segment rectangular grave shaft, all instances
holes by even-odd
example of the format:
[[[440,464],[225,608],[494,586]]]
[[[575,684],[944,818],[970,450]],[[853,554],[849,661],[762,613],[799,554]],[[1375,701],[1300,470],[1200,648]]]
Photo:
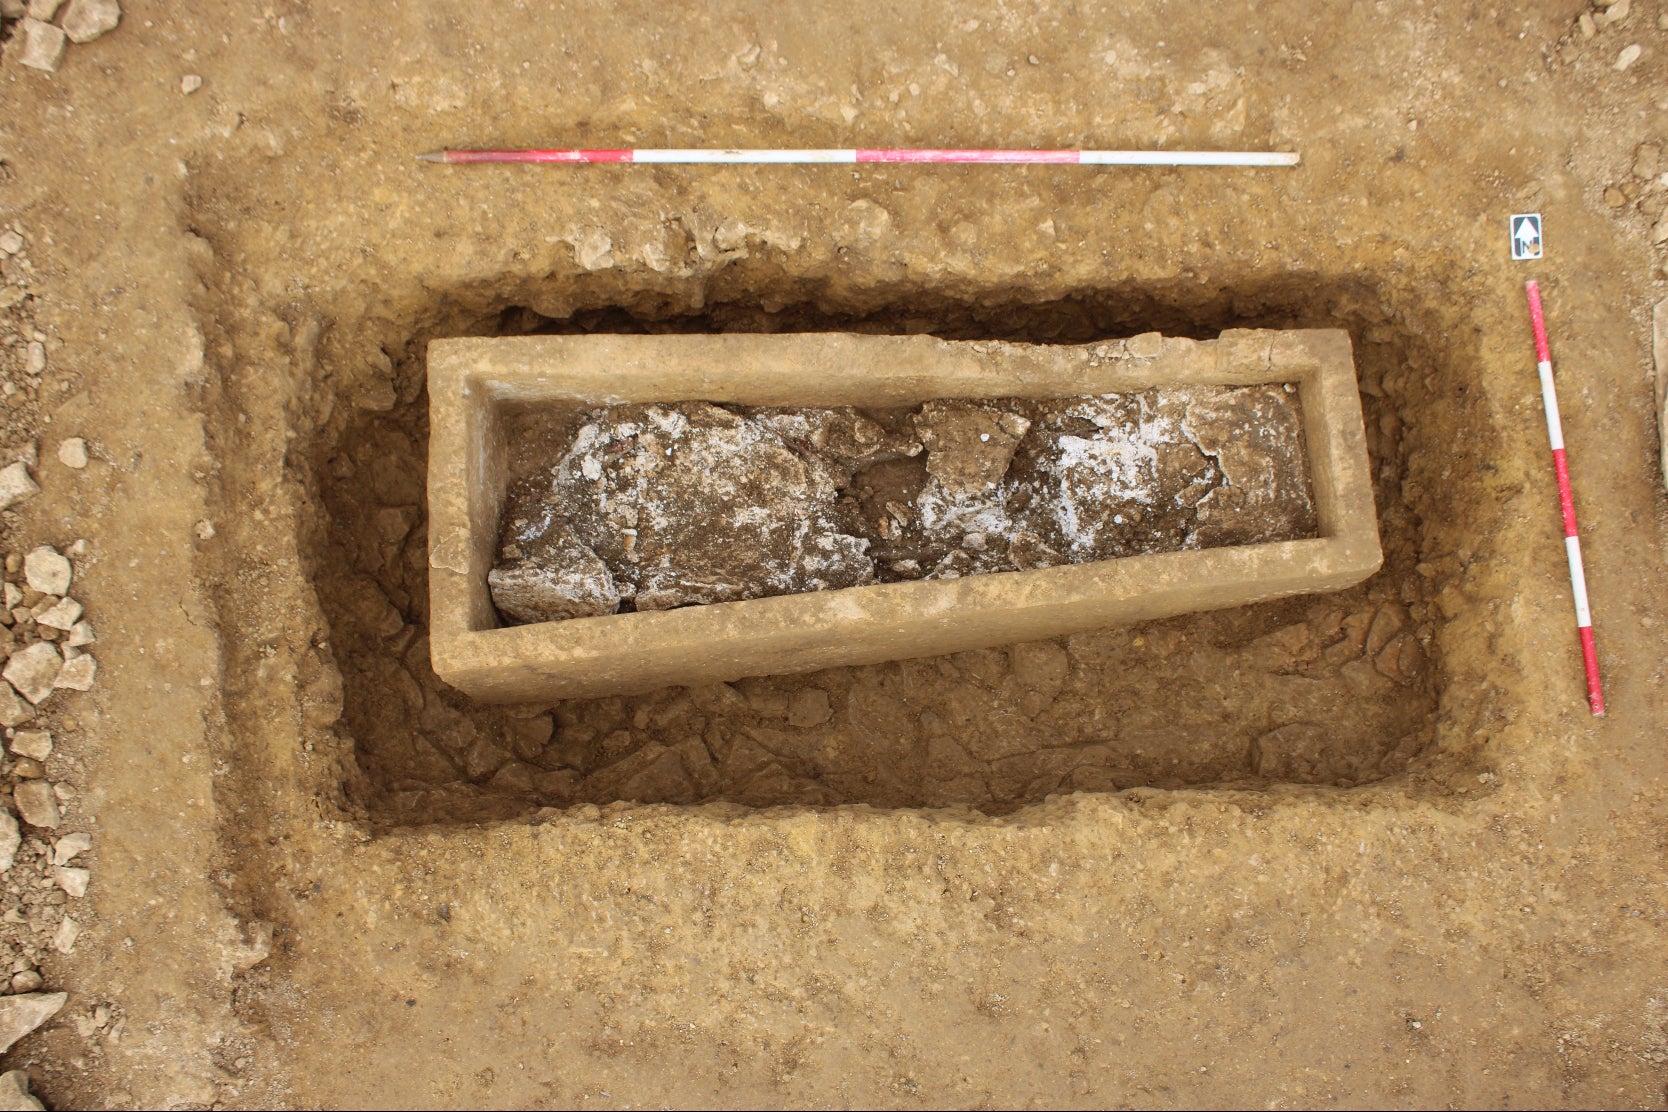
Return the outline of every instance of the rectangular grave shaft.
[[[1038,345],[841,334],[544,337],[438,340],[429,345],[430,441],[429,467],[431,650],[439,677],[478,699],[516,701],[592,696],[945,653],[1351,586],[1375,571],[1382,562],[1349,336],[1340,330],[1235,330],[1209,342],[1148,336],[1086,345]],[[1164,385],[1247,385],[1290,382],[1299,388],[1319,538],[1138,556],[1020,572],[889,583],[668,610],[607,615],[501,628],[488,589],[506,483],[504,413],[508,407],[542,404],[590,407],[638,402],[705,401],[753,406],[908,406],[945,398],[1057,397],[1138,391]]]

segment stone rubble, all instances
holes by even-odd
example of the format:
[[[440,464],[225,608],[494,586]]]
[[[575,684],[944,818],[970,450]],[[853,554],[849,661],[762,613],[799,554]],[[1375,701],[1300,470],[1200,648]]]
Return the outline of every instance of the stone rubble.
[[[58,839],[52,846],[52,861],[54,865],[60,866],[68,864],[81,854],[91,849],[92,841],[90,835],[84,832],[75,832]]]
[[[73,898],[79,899],[86,895],[90,878],[90,870],[84,868],[59,866],[54,869],[55,880],[60,888]]]
[[[116,28],[120,21],[121,11],[118,0],[69,0],[60,23],[68,39],[74,44],[85,44]]]
[[[15,651],[10,657],[0,674],[16,691],[37,706],[50,695],[63,667],[63,661],[56,646],[48,641],[38,641]]]
[[[32,718],[34,713],[32,706],[18,697],[15,691],[8,685],[0,684],[0,727],[15,727]]]
[[[72,580],[72,567],[69,560],[51,546],[40,546],[28,553],[24,559],[25,580],[30,588],[44,595],[64,596],[67,592]]]
[[[1099,397],[929,401],[911,411],[862,412],[850,409],[732,409],[704,403],[623,406],[588,413],[557,463],[510,485],[497,564],[488,577],[496,607],[511,622],[536,622],[765,597],[867,584],[1035,569],[1145,553],[1252,543],[1316,535],[1297,397],[1287,386],[1230,388],[1178,387]],[[1153,336],[1137,336],[1124,345],[1134,359],[1156,355]]]
[[[81,654],[65,661],[53,683],[54,689],[64,689],[84,692],[90,690],[96,678],[97,662],[91,655]]]
[[[94,643],[94,635],[80,603],[66,593],[75,578],[75,566],[66,554],[85,555],[88,546],[79,541],[61,550],[41,545],[26,554],[14,552],[4,556],[0,624],[0,721],[6,744],[0,759],[0,774],[9,806],[0,810],[0,995],[0,1004],[32,994],[46,983],[38,966],[49,952],[71,953],[83,924],[64,915],[67,903],[87,897],[93,873],[85,856],[93,849],[93,837],[85,831],[68,831],[54,841],[50,836],[70,821],[77,794],[63,775],[80,767],[59,742],[75,730],[77,721],[60,707],[60,689],[87,690],[96,678],[96,662],[78,646]]]
[[[83,611],[82,606],[73,599],[68,597],[58,599],[34,616],[38,625],[55,629],[68,633],[78,622]]]
[[[542,480],[519,485],[507,501],[502,559],[488,580],[503,611],[525,622],[610,613],[625,599],[640,611],[854,585],[873,577],[866,542],[843,531],[832,512],[840,475],[828,457],[799,449],[762,424],[708,403],[615,407],[580,428],[570,450]],[[716,531],[711,514],[715,505],[739,509]],[[564,517],[551,512],[553,503],[571,508]]]
[[[12,506],[39,493],[40,488],[30,476],[27,466],[19,460],[0,469],[0,510],[8,509]]]
[[[25,556],[24,546],[0,557],[0,831],[0,1027],[27,1011],[34,1000],[56,1001],[26,1027],[46,1021],[62,1002],[63,994],[40,995],[59,974],[46,962],[55,953],[70,953],[92,914],[66,917],[68,906],[88,896],[93,880],[93,838],[76,804],[82,766],[74,740],[80,724],[70,711],[72,696],[57,691],[90,689],[98,673],[95,659],[85,651],[97,638],[80,602],[68,594],[79,562],[90,553],[86,540],[55,548],[40,546]],[[47,424],[45,398],[72,391],[76,375],[57,354],[59,340],[37,319],[39,287],[29,249],[32,230],[18,220],[0,218],[0,407],[11,429],[26,430]],[[92,458],[85,438],[69,437],[56,442],[56,461],[42,471],[42,445],[32,440],[0,446],[0,511],[14,511],[2,524],[11,537],[26,536],[31,520],[17,517],[54,477],[84,468]],[[59,20],[45,31],[17,22],[27,14],[19,0],[0,0],[0,16],[9,22],[0,65],[22,65],[33,34],[47,44],[85,38],[120,14],[112,0],[73,0],[49,11],[39,0],[34,13]],[[42,1107],[29,1093],[26,1073],[0,1074],[0,1109]],[[24,1030],[3,1039],[8,1045]]]
[[[66,916],[60,922],[52,940],[52,948],[63,955],[73,953],[75,945],[81,932],[81,928],[74,919]]]
[[[18,44],[17,59],[21,65],[47,72],[56,72],[67,46],[67,37],[61,29],[34,17],[30,16],[23,19],[20,27],[13,37]]]
[[[120,0],[16,0],[0,0],[0,19],[12,26],[12,35],[5,52],[5,60],[48,73],[56,71],[61,63],[69,45],[90,43],[117,27],[121,19]],[[0,254],[13,255],[18,248],[6,249],[5,240],[0,240]]]
[[[0,405],[11,427],[26,428],[43,424],[45,415],[41,412],[48,368],[60,393],[73,388],[73,375],[65,366],[55,365],[52,356],[58,341],[37,322],[37,278],[23,225],[15,221],[0,226]],[[40,489],[31,474],[39,467],[39,447],[32,440],[8,449],[0,464],[0,511],[35,495]],[[20,46],[16,33],[6,47],[7,57]]]
[[[22,836],[16,818],[7,811],[0,810],[0,874],[9,871],[15,862],[17,852],[22,844]]]
[[[59,992],[47,994],[32,993],[0,997],[0,1052],[10,1049],[17,1041],[35,1030],[61,1010],[67,999],[67,993]]]
[[[19,730],[14,734],[10,746],[13,753],[43,762],[50,756],[52,749],[51,732],[42,730]]]
[[[1617,25],[1626,20],[1631,11],[1631,0],[1615,0],[1608,7],[1594,16],[1595,22],[1600,26],[1608,27]]]
[[[45,1105],[31,1093],[28,1073],[21,1069],[0,1073],[0,1112],[44,1112]]]
[[[32,779],[17,784],[13,794],[18,813],[27,825],[45,829],[54,829],[63,821],[57,797],[50,783],[44,780]]]

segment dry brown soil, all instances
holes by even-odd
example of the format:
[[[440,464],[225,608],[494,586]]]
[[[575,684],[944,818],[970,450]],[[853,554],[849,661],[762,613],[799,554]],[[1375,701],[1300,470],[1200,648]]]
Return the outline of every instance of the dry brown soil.
[[[7,433],[87,436],[95,465],[7,516],[7,548],[87,536],[96,561],[77,594],[99,619],[101,673],[76,741],[97,862],[83,941],[42,971],[73,994],[63,1017],[9,1053],[54,1106],[1662,1106],[1668,1074],[1663,708],[1664,521],[1645,322],[1665,286],[1649,241],[1668,188],[1635,172],[1638,145],[1668,139],[1668,38],[1653,0],[1586,38],[1576,4],[704,4],[133,4],[116,32],[71,51],[55,77],[0,63],[0,215],[28,229],[34,325],[49,334],[47,378],[15,411]],[[1387,563],[1354,591],[984,652],[551,707],[481,708],[437,683],[425,662],[424,346],[431,337],[554,331],[859,330],[1058,343],[1244,326],[1349,328],[1356,348]],[[438,167],[411,156],[443,145],[987,145],[1300,149],[1295,170],[930,167]],[[1533,275],[1547,292],[1612,713],[1587,715],[1522,291]],[[690,742],[758,749],[717,803],[693,805],[658,768]],[[565,809],[502,770],[513,761],[552,774],[613,748],[640,761]],[[1547,259],[1508,261],[1507,216],[1545,214]],[[122,1018],[120,1039],[72,1023],[100,1003]]]

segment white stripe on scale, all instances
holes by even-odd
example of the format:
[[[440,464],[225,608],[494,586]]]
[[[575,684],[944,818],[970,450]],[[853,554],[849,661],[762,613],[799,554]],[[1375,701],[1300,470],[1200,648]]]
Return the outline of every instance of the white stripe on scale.
[[[1589,605],[1579,538],[1566,536],[1566,548],[1579,627],[1591,627],[1592,621]]]
[[[1561,420],[1552,373],[1552,364],[1548,361],[1541,361],[1537,364],[1540,380],[1549,438],[1553,450],[1565,448],[1561,428]]]

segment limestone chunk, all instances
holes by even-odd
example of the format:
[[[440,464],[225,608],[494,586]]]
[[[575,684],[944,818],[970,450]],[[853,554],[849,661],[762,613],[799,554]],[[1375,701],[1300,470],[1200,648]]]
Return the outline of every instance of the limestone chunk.
[[[90,880],[90,869],[75,867],[55,866],[53,871],[54,879],[58,886],[72,898],[80,899],[86,895]]]
[[[0,874],[10,870],[15,862],[15,856],[22,843],[21,834],[16,818],[8,811],[0,809]]]
[[[1183,424],[1200,450],[1216,462],[1225,482],[1207,494],[1197,505],[1196,540],[1204,547],[1253,543],[1275,536],[1311,534],[1316,528],[1315,511],[1307,484],[1278,481],[1284,467],[1283,453],[1302,441],[1301,419],[1290,395],[1278,386],[1263,386],[1189,400]]]
[[[13,654],[0,674],[20,693],[32,703],[38,705],[50,695],[63,667],[63,662],[55,645],[44,641],[32,644]]]
[[[1028,418],[972,402],[934,401],[926,403],[914,419],[916,431],[927,451],[927,473],[951,494],[980,493],[993,488],[1004,479],[1021,439],[1031,425]]]
[[[91,836],[84,832],[75,832],[58,839],[53,845],[53,864],[58,865],[66,865],[80,854],[89,850],[92,844]]]
[[[67,993],[60,992],[48,994],[29,994],[0,997],[0,1052],[9,1049],[18,1041],[38,1028],[60,1011],[67,999]]]
[[[0,683],[0,725],[9,728],[15,727],[33,718],[34,712],[32,705],[18,696],[16,690],[8,683]]]
[[[57,796],[51,784],[44,780],[27,780],[17,784],[13,793],[18,812],[24,822],[32,826],[48,829],[55,829],[61,821],[61,813]]]
[[[21,43],[16,56],[19,63],[28,67],[48,72],[56,71],[66,48],[66,35],[60,28],[36,18],[30,17],[23,20],[18,31],[14,33],[14,42]]]
[[[60,24],[71,42],[78,44],[90,42],[116,27],[120,21],[121,12],[118,0],[69,0]]]
[[[92,656],[83,653],[65,661],[54,682],[54,687],[79,691],[89,691],[95,680],[97,668],[96,660]]]
[[[707,403],[621,406],[593,413],[551,473],[516,487],[509,498],[499,572],[514,569],[523,558],[548,566],[539,551],[562,553],[570,538],[604,564],[620,596],[642,611],[850,586],[873,578],[867,540],[844,533],[830,511],[839,489],[839,468],[810,445],[791,445],[763,423]]]
[[[89,462],[89,455],[86,442],[82,437],[66,438],[61,442],[58,449],[58,458],[65,466],[78,470],[86,468]]]
[[[83,611],[81,604],[70,598],[62,598],[36,615],[35,620],[37,624],[64,631],[70,631],[79,620]]]
[[[20,460],[0,469],[0,510],[9,509],[14,505],[39,493],[40,488],[29,475],[27,465]]]
[[[885,460],[918,455],[922,449],[921,440],[907,432],[892,430],[848,407],[823,409],[759,409],[748,414],[776,434],[790,447],[808,448],[827,455],[847,468],[858,468]]]
[[[0,1074],[0,1111],[9,1112],[44,1112],[45,1105],[30,1091],[29,1075],[26,1070],[16,1069]],[[17,988],[20,978],[25,978],[25,974],[21,973],[13,978],[14,991],[22,991]],[[34,973],[35,987],[39,987],[39,973]]]
[[[525,558],[491,570],[488,579],[494,604],[506,617],[525,624],[615,613],[621,597],[607,566],[586,546],[570,540],[541,546],[536,559]]]
[[[11,751],[15,754],[43,762],[51,755],[53,745],[51,732],[44,730],[18,730],[14,735],[10,744]]]
[[[24,568],[25,578],[29,587],[45,595],[62,596],[67,595],[72,579],[72,567],[69,560],[51,546],[40,546],[25,555]]]

